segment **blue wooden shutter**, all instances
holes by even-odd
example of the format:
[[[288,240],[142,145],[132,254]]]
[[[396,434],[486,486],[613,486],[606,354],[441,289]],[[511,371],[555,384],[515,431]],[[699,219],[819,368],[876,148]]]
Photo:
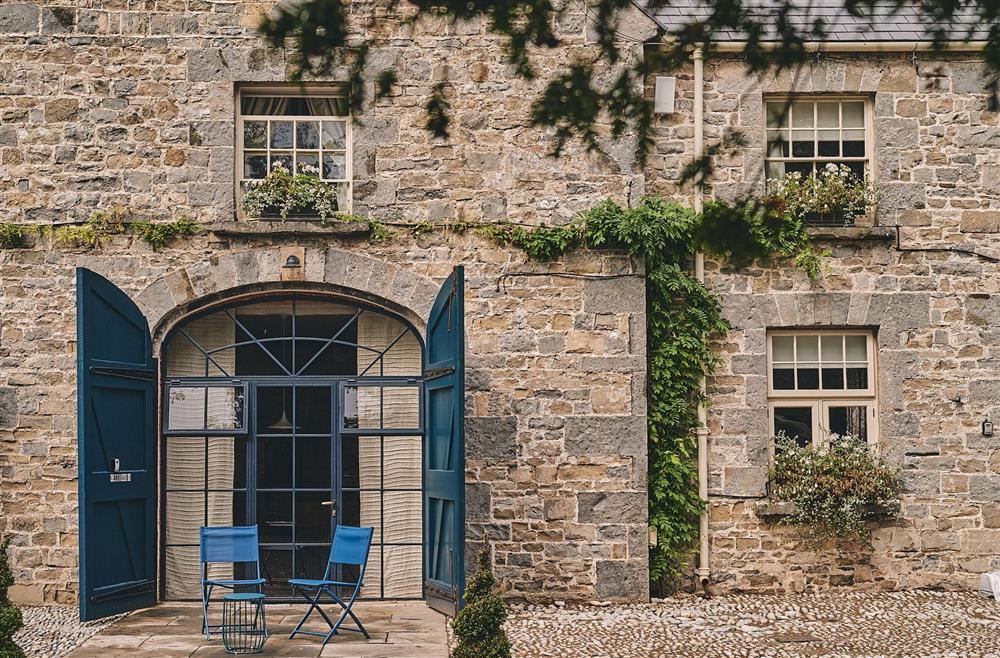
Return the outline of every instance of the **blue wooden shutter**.
[[[465,532],[464,485],[464,269],[459,265],[447,279],[438,294],[429,316],[424,360],[425,394],[425,435],[423,459],[424,477],[424,556],[425,598],[431,606],[447,614],[454,614],[459,607],[464,586],[464,550]]]
[[[148,325],[142,313],[126,294],[102,277],[86,269],[77,268],[78,432],[80,555],[80,617],[85,621],[152,605],[155,601],[156,518],[155,429],[156,405],[156,371]]]

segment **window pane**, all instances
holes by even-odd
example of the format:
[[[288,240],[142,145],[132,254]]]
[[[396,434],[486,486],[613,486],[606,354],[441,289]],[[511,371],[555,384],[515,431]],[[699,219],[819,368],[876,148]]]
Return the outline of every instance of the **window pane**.
[[[794,369],[790,368],[773,368],[773,383],[772,385],[775,390],[794,390],[795,386],[794,373]]]
[[[383,496],[384,514],[384,532],[385,542],[392,543],[420,543],[422,538],[421,517],[421,492],[385,492]]]
[[[797,351],[796,355],[799,362],[808,361],[819,361],[818,342],[818,335],[805,335],[796,337],[796,343]]]
[[[768,131],[768,157],[787,157],[790,155],[789,136],[788,131]]]
[[[847,435],[868,441],[867,416],[867,406],[852,405],[850,406],[829,406],[828,428],[831,433],[841,436]]]
[[[853,390],[864,390],[868,388],[868,374],[867,367],[849,363],[846,370],[847,376],[847,388]]]
[[[241,113],[245,115],[294,116],[344,116],[348,114],[347,99],[342,97],[321,97],[267,96],[244,95],[241,99]]]
[[[319,176],[319,154],[315,152],[309,152],[301,153],[296,153],[296,173],[304,173]]]
[[[242,386],[233,387],[223,386],[208,387],[204,386],[170,386],[168,396],[168,430],[242,430],[244,423],[243,413],[244,407],[244,390]]]
[[[813,439],[812,422],[812,407],[774,407],[774,432],[776,436],[782,434],[789,438],[795,439],[800,446],[806,446],[811,444]]]
[[[822,360],[825,364],[833,362],[841,362],[844,360],[843,347],[843,336],[837,335],[835,336],[825,335],[821,337]]]
[[[815,157],[814,135],[813,131],[796,130],[792,132],[792,157]]]
[[[845,128],[864,128],[864,102],[858,101],[856,102],[846,102],[842,103],[842,126]]]
[[[390,598],[395,597],[403,597],[412,598],[421,596],[422,590],[422,550],[420,546],[385,546],[384,551],[384,573],[389,575],[385,583],[385,596]]]
[[[291,153],[272,153],[270,160],[270,170],[276,169],[276,166],[280,166],[290,172],[293,170],[293,157]]]
[[[293,145],[293,122],[289,121],[272,121],[270,125],[270,148],[292,149]]]
[[[292,539],[292,493],[263,492],[257,494],[257,516],[260,529],[260,543],[290,543]]]
[[[292,439],[288,437],[281,437],[259,436],[257,440],[257,486],[262,489],[286,489],[292,487]]]
[[[165,504],[166,544],[199,544],[199,528],[205,524],[205,492],[167,492]]]
[[[844,369],[840,367],[829,368],[825,367],[822,370],[822,387],[826,390],[843,390],[844,386]]]
[[[247,179],[261,179],[265,177],[267,173],[267,154],[244,154],[244,171],[243,176]]]
[[[314,121],[308,122],[299,121],[296,125],[296,148],[301,149],[315,149],[319,147],[319,123]]]
[[[346,123],[341,121],[332,122],[326,121],[322,123],[322,149],[342,150],[346,149]]]
[[[297,437],[295,441],[296,465],[295,484],[297,488],[322,488],[329,489],[331,485],[332,470],[331,449],[331,439],[327,437]]]
[[[332,498],[330,492],[305,492],[295,494],[295,541],[307,543],[322,543],[331,541],[332,531],[332,519],[330,502]]]
[[[292,592],[287,580],[292,578],[292,551],[291,547],[269,546],[261,546],[260,551],[262,576],[268,580],[263,589],[267,596],[289,596]],[[264,536],[262,531],[261,537],[262,541]]]
[[[817,104],[817,127],[835,128],[839,126],[839,104],[835,102],[821,102]]]
[[[865,151],[864,130],[845,130],[842,137],[843,141],[843,157],[863,157],[866,155]]]
[[[330,387],[300,387],[295,388],[295,423],[300,434],[330,434],[332,414],[332,392]]]
[[[207,488],[212,489],[241,489],[246,487],[246,441],[244,437],[208,437],[208,476]]]
[[[784,162],[786,173],[799,172],[805,177],[814,171],[814,164],[811,162]]]
[[[205,439],[201,437],[166,437],[166,489],[203,489],[205,485]]]
[[[818,155],[828,157],[838,157],[840,153],[839,131],[835,130],[820,130],[818,133]]]
[[[787,127],[789,125],[788,108],[787,104],[783,102],[769,102],[766,104],[767,118],[767,128]]]
[[[791,119],[793,128],[810,128],[814,126],[814,104],[810,102],[793,102],[791,105]]]
[[[263,121],[246,121],[244,124],[244,148],[247,149],[261,148],[262,149],[267,147],[267,122]]]
[[[777,362],[794,362],[794,336],[772,336],[772,361]]]
[[[766,176],[768,180],[772,180],[779,179],[784,176],[786,168],[786,163],[782,162],[767,162],[766,169]]]
[[[341,180],[346,179],[346,156],[342,155],[328,154],[324,154],[323,159],[323,164],[322,179]]]
[[[798,390],[819,390],[819,369],[817,363],[800,364],[796,372],[797,376],[797,386]]]
[[[384,464],[385,470],[384,487],[389,488],[407,488],[420,489],[422,476],[421,467],[421,439],[418,435],[411,437],[384,437],[385,453]]]
[[[846,359],[850,361],[867,361],[867,337],[862,335],[849,335],[845,336],[846,350]]]

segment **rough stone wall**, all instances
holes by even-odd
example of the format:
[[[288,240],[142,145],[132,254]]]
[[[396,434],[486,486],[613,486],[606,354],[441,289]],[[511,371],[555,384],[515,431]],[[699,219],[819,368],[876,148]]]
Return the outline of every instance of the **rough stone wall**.
[[[278,244],[305,245],[307,280],[339,283],[391,299],[411,297],[385,271],[408,272],[439,282],[457,262],[467,264],[467,450],[470,553],[486,537],[493,542],[498,574],[509,596],[531,600],[644,599],[648,594],[646,552],[644,287],[637,276],[602,281],[557,277],[514,277],[498,292],[498,276],[516,270],[633,275],[637,266],[622,256],[582,252],[545,266],[471,236],[405,235],[385,246],[364,239],[309,233],[278,238],[257,230],[239,235],[213,233],[155,252],[139,240],[117,236],[93,250],[66,249],[33,236],[31,248],[0,251],[0,534],[11,536],[16,602],[72,602],[77,594],[74,266],[88,266],[126,289],[155,319],[199,295],[278,279]],[[160,0],[156,3],[104,2],[2,3],[0,16],[0,220],[34,224],[84,220],[93,209],[127,206],[140,216],[155,219],[186,214],[216,228],[234,219],[234,84],[284,81],[288,72],[283,54],[265,48],[252,29],[271,2]],[[376,104],[369,98],[354,134],[355,211],[385,220],[448,219],[558,222],[610,195],[622,202],[641,194],[644,178],[633,169],[628,145],[596,155],[571,148],[557,165],[546,157],[550,135],[528,126],[530,101],[541,85],[514,80],[499,44],[480,23],[402,25],[363,2],[352,5],[357,23],[390,44],[372,52],[379,66],[395,64],[401,69],[399,93]],[[450,141],[431,140],[424,130],[423,106],[432,83],[448,77],[454,122]],[[570,14],[559,28],[568,45],[538,60],[547,71],[586,46],[584,15]]]
[[[763,182],[763,96],[768,93],[848,94],[873,97],[874,173],[882,191],[874,229],[842,230],[817,242],[831,252],[823,277],[812,283],[789,262],[774,263],[737,273],[710,264],[707,284],[722,296],[724,313],[735,329],[717,344],[723,361],[710,382],[710,470],[712,571],[719,590],[797,591],[847,585],[888,588],[973,587],[979,573],[1000,565],[1000,440],[980,436],[983,416],[1000,412],[998,373],[1000,300],[997,263],[973,254],[943,251],[907,252],[905,248],[963,248],[994,256],[1000,206],[995,191],[1000,142],[996,113],[988,111],[979,65],[966,56],[932,61],[906,56],[847,57],[828,53],[796,73],[749,78],[737,61],[716,61],[706,64],[706,141],[711,146],[742,132],[747,146],[719,152],[711,193],[722,199],[760,192]],[[902,520],[875,528],[872,546],[805,546],[791,529],[756,513],[764,498],[770,460],[767,403],[766,330],[789,327],[863,327],[875,330],[878,349],[879,452],[900,469],[904,488]],[[658,156],[652,160],[648,189],[685,199],[689,193],[674,184],[681,167],[692,157],[691,70],[679,74],[679,112],[658,119]],[[894,226],[899,224],[903,250],[897,248]]]

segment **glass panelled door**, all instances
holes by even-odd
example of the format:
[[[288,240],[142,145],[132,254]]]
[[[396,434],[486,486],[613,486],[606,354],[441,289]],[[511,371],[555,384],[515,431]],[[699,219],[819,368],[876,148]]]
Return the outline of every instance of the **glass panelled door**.
[[[162,568],[165,599],[200,599],[199,526],[258,525],[262,571],[267,580],[265,591],[273,599],[291,597],[288,578],[319,578],[324,572],[335,523],[373,527],[375,539],[366,576],[365,597],[419,598],[421,594],[421,403],[422,343],[412,326],[375,309],[294,294],[217,307],[184,321],[169,335],[164,349],[163,428]],[[233,567],[222,565],[210,570],[214,578],[232,577]]]
[[[255,515],[260,533],[262,569],[267,582],[264,592],[273,597],[292,596],[286,581],[291,578],[316,578],[321,576],[325,567],[338,505],[338,458],[333,429],[336,387],[332,385],[297,384],[285,386],[258,384],[255,388]]]

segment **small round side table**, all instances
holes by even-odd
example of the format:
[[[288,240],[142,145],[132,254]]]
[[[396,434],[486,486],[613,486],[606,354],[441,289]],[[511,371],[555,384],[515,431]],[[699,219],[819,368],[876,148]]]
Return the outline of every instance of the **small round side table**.
[[[261,652],[268,636],[264,607],[264,593],[228,593],[223,596],[222,624],[221,633],[225,650],[231,654],[253,654]]]

